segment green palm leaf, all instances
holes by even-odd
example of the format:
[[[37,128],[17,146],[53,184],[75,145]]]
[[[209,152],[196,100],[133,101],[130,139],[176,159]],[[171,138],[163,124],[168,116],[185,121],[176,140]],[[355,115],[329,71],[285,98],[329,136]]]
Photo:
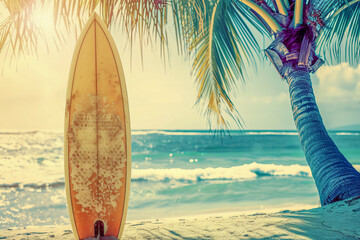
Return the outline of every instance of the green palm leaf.
[[[353,66],[357,66],[360,62],[360,1],[356,1],[352,4],[348,4],[354,1],[330,1],[318,7],[323,13],[326,25],[323,28],[318,38],[318,51],[325,55],[329,59],[331,63],[349,62]],[[340,9],[340,12],[336,11]]]
[[[230,127],[226,117],[230,116],[237,124],[241,126],[241,119],[231,99],[231,95],[238,81],[244,81],[246,74],[245,67],[254,63],[258,56],[260,49],[249,27],[249,22],[253,23],[255,28],[265,34],[265,29],[261,28],[258,20],[238,1],[219,0],[219,1],[193,1],[179,1],[175,7],[174,12],[175,20],[182,29],[177,33],[183,37],[186,49],[193,55],[193,73],[195,74],[198,87],[198,98],[197,102],[207,116],[210,123],[214,122],[222,128]]]

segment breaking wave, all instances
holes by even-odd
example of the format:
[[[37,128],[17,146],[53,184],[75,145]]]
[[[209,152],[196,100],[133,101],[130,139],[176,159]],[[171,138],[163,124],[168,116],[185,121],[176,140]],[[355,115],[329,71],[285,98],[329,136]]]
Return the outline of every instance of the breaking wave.
[[[207,168],[185,169],[180,168],[158,169],[153,168],[145,169],[132,169],[131,178],[133,182],[145,182],[149,181],[156,182],[164,182],[175,181],[193,183],[191,182],[208,181],[239,181],[250,180],[263,177],[312,177],[310,167],[296,164],[292,165],[260,164],[254,162],[254,163],[238,166],[225,168],[221,167],[215,168]],[[30,181],[20,183],[18,182],[7,184],[0,184],[0,189],[17,188],[21,188],[44,189],[49,188],[64,187],[64,180],[58,178],[54,181],[49,183],[33,183]],[[359,172],[360,170],[360,165],[353,165]]]
[[[164,169],[137,169],[132,171],[132,181],[169,181],[173,180],[194,182],[198,181],[217,180],[242,180],[268,176],[285,176],[304,177],[311,176],[311,172],[308,166],[302,166],[297,164],[288,166],[271,164],[259,164],[254,162],[254,163],[238,166],[226,168],[218,167],[220,168],[212,168],[182,169],[178,168]]]
[[[152,181],[157,182],[170,181],[193,182],[203,181],[222,180],[226,181],[230,180],[239,181],[249,179],[249,180],[261,177],[282,176],[305,177],[312,176],[308,166],[302,166],[297,164],[288,166],[284,165],[266,164],[259,164],[254,162],[254,163],[238,166],[225,168],[221,167],[215,168],[207,168],[185,169],[180,168],[158,169],[153,168],[145,169],[132,169],[132,181],[142,182],[143,181]],[[17,181],[12,183],[2,184],[0,182],[0,188],[6,189],[11,188],[26,188],[41,189],[57,187],[64,187],[64,179],[59,180],[59,177],[53,179],[54,181],[48,183],[40,182],[32,182],[30,178],[28,178],[24,181],[20,182]]]
[[[360,132],[337,132],[334,134],[338,135],[345,136],[359,136],[360,134]]]
[[[194,135],[212,135],[213,133],[207,130],[133,130],[131,135],[146,135],[150,134],[167,135],[187,135],[185,136]],[[231,130],[233,131],[225,132],[231,135],[282,135],[297,135],[297,131],[259,131],[247,130],[243,131],[239,130]]]

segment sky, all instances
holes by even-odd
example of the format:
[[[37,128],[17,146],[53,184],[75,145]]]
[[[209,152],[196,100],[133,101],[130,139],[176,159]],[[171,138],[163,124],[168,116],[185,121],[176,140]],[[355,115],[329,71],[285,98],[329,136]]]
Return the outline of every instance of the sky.
[[[121,32],[114,29],[111,32],[118,48],[124,69],[129,99],[131,124],[132,129],[209,129],[206,118],[195,104],[196,98],[196,89],[195,78],[191,74],[191,62],[186,56],[177,54],[175,39],[171,36],[169,41],[170,57],[169,61],[161,60],[158,46],[147,46],[144,50],[144,65],[141,64],[140,52],[138,47],[134,45],[132,61],[131,62],[129,45]],[[76,42],[74,36],[69,36],[69,40],[58,50],[50,44],[50,52],[40,49],[38,56],[28,55],[15,58],[11,60],[4,52],[0,53],[1,74],[0,79],[0,131],[9,130],[63,130],[66,89],[72,56]],[[248,69],[249,75],[245,84],[239,83],[233,100],[244,121],[244,129],[262,129],[291,130],[295,129],[292,116],[287,84],[279,76],[268,60],[264,60],[256,69],[252,67]],[[345,63],[341,65],[321,67],[312,77],[314,91],[325,125],[329,128],[360,123],[360,65],[354,69]],[[37,21],[46,22],[46,15],[41,15]],[[232,125],[232,129],[236,129],[236,125]]]

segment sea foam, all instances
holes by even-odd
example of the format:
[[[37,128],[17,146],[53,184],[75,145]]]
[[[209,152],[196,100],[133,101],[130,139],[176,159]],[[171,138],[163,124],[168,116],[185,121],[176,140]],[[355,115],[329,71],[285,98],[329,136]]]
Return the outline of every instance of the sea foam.
[[[216,180],[241,180],[250,179],[258,177],[271,176],[287,176],[302,177],[311,176],[311,172],[308,166],[302,166],[297,164],[288,166],[271,164],[259,164],[254,162],[254,163],[238,166],[226,168],[219,167],[215,168],[210,167],[208,168],[186,169],[177,168],[165,169],[155,169],[151,168],[147,169],[136,169],[132,171],[132,179],[135,181],[167,181],[171,180],[184,181],[193,181]]]

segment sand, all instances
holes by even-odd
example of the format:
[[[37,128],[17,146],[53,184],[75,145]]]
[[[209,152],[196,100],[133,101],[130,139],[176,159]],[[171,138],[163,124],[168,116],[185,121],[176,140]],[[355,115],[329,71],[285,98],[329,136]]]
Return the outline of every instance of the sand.
[[[297,211],[283,211],[275,213],[235,214],[220,214],[209,216],[203,216],[180,218],[169,218],[139,221],[132,221],[126,223],[122,239],[223,239],[322,239],[360,239],[360,198],[356,198],[335,203],[324,207],[307,210]],[[45,226],[37,227],[15,228],[4,230],[0,230],[0,239],[33,240],[38,239],[53,239],[70,240],[74,239],[70,225],[68,226]]]

